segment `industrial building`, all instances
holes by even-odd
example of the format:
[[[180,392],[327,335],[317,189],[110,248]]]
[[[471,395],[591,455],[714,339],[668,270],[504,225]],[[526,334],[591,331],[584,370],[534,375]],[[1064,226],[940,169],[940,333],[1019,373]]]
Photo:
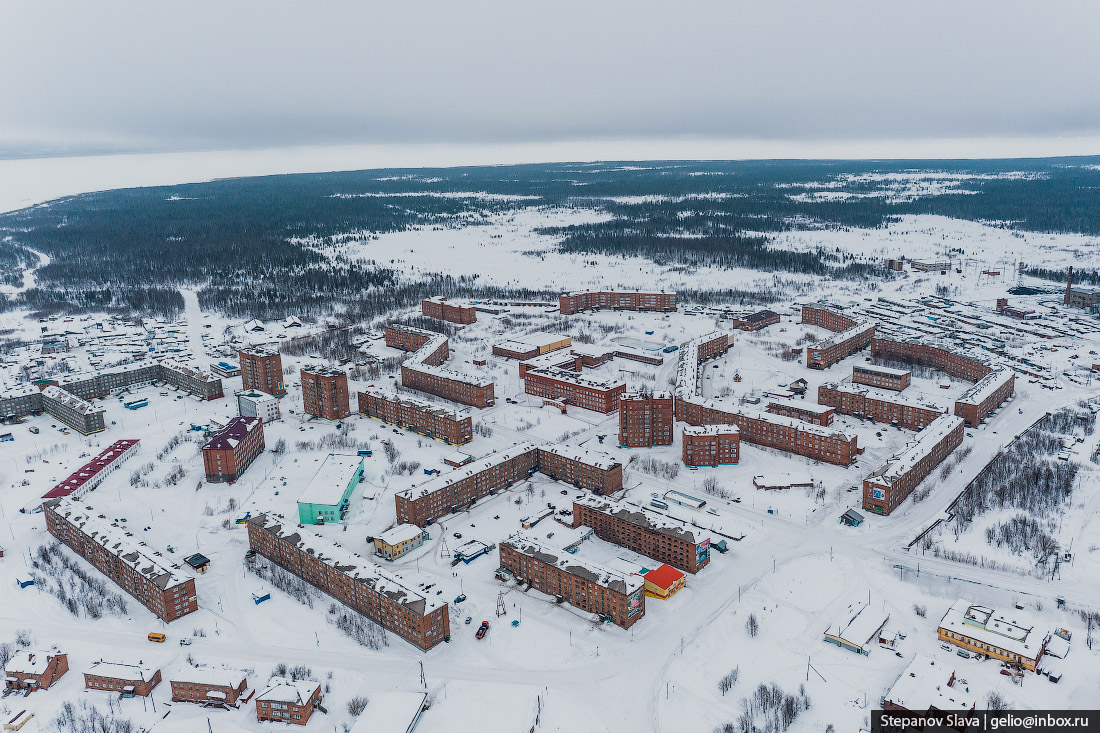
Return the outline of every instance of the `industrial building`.
[[[331,421],[341,420],[350,416],[350,401],[347,374],[339,369],[321,366],[307,366],[300,371],[303,399],[303,411],[309,415]]]
[[[559,296],[559,309],[561,314],[566,315],[574,314],[586,310],[625,310],[671,312],[677,309],[677,293],[626,291],[589,291],[563,294]]]
[[[247,523],[250,548],[321,590],[343,604],[375,621],[384,628],[423,650],[429,649],[450,637],[448,603],[415,590],[410,584],[333,541],[300,528],[278,515],[261,513],[251,517]]]
[[[1100,302],[1100,290],[1085,290],[1073,288],[1073,271],[1072,266],[1068,270],[1067,277],[1067,281],[1063,299],[1064,305],[1075,308],[1086,309],[1094,309]]]
[[[670,392],[647,392],[623,393],[619,399],[619,443],[621,447],[635,448],[672,445],[674,440],[673,431],[675,415],[673,398]]]
[[[452,409],[441,407],[417,398],[388,392],[372,385],[357,395],[359,413],[384,421],[451,444],[460,445],[471,441],[473,437],[471,417]]]
[[[901,391],[911,385],[911,371],[870,364],[858,364],[853,366],[852,383],[859,384],[897,391]]]
[[[1000,610],[959,599],[953,603],[942,618],[937,631],[939,640],[959,647],[974,653],[978,653],[1013,664],[1017,664],[1024,669],[1035,671],[1049,643],[1050,634],[1043,631],[1036,621],[1017,609]]]
[[[165,622],[171,622],[198,609],[194,578],[186,578],[143,542],[134,542],[125,527],[95,514],[93,510],[82,508],[70,499],[58,498],[48,500],[42,504],[48,532],[90,563]]]
[[[855,319],[845,315],[835,308],[824,304],[802,306],[802,323],[822,327],[834,332],[830,337],[806,347],[806,367],[816,369],[825,369],[856,352],[868,346],[875,333],[875,325],[869,322]]]
[[[97,456],[57,484],[41,498],[46,499],[70,497],[74,499],[80,499],[100,485],[105,478],[136,452],[140,441],[136,439],[117,440]]]
[[[707,425],[685,425],[682,430],[682,460],[688,467],[712,467],[739,463],[740,430],[735,424],[709,424]]]
[[[591,527],[599,538],[693,574],[698,572],[710,562],[710,539],[705,531],[669,517],[645,510],[635,505],[591,495],[581,495],[573,499],[573,527]]]
[[[202,447],[203,463],[207,481],[213,483],[227,482],[233,484],[265,448],[263,429],[263,421],[258,417],[234,417]]]
[[[597,614],[624,628],[628,628],[645,615],[644,582],[640,575],[622,573],[543,544],[523,533],[516,533],[499,544],[500,565],[517,580],[528,583],[537,591],[556,597],[586,612]]]
[[[961,444],[964,433],[964,423],[962,418],[946,414],[941,416],[917,434],[916,439],[892,456],[881,466],[863,480],[863,509],[883,515],[888,515],[899,506],[910,493],[944,460]]]
[[[342,521],[348,511],[352,495],[364,478],[363,457],[329,453],[322,461],[320,466],[297,501],[300,524],[323,524]]]
[[[161,670],[142,664],[133,664],[109,662],[101,660],[94,663],[84,672],[85,688],[91,690],[105,691],[123,696],[137,696],[148,697],[156,686],[162,681]]]
[[[252,347],[237,351],[241,367],[242,386],[244,390],[257,390],[275,396],[282,396],[287,393],[283,373],[281,354],[277,351],[264,348]]]
[[[602,381],[587,379],[572,372],[550,367],[552,368],[527,369],[523,376],[525,393],[562,402],[571,405],[606,414],[618,409],[619,398],[626,390],[626,384],[621,381]]]
[[[476,322],[476,308],[472,306],[465,306],[449,301],[444,295],[421,300],[421,311],[423,316],[458,324],[471,324]]]
[[[478,461],[473,461],[395,495],[397,522],[424,526],[447,514],[463,509],[480,499],[525,479],[537,471],[580,488],[604,494],[620,490],[622,486],[622,465],[608,454],[560,445],[535,446],[529,443],[520,443],[510,448],[496,452]]]
[[[834,408],[839,413],[873,420],[912,430],[922,430],[945,413],[944,408],[900,395],[875,394],[870,388],[850,383],[825,383],[818,388],[818,403]]]

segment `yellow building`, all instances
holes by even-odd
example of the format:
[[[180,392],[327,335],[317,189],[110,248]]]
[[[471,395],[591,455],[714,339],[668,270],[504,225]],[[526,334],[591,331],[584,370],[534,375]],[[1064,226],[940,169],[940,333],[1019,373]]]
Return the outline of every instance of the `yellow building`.
[[[428,538],[428,533],[415,525],[407,524],[399,524],[383,533],[374,539],[375,553],[387,560],[394,560],[422,545]]]
[[[985,654],[992,658],[1019,664],[1022,668],[1034,671],[1046,649],[1049,634],[1041,630],[1035,621],[1016,610],[1003,611],[979,605],[960,599],[951,606],[942,619],[938,629],[939,639],[975,653]]]
[[[667,599],[686,586],[684,573],[667,564],[662,564],[657,568],[648,572],[644,576],[645,595],[660,599]]]

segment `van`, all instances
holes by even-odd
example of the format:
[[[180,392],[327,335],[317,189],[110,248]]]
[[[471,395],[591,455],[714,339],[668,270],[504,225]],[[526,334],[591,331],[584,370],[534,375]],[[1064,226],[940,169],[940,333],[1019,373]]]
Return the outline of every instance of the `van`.
[[[967,650],[959,648],[956,652],[957,655],[963,658],[970,659],[971,655]]]
[[[153,642],[162,643],[166,641],[166,636],[164,633],[156,632],[150,632],[147,636],[148,640]]]

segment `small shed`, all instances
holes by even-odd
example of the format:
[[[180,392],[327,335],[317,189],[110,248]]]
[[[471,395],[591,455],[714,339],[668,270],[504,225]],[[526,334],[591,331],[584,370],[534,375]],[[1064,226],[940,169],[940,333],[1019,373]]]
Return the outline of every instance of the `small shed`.
[[[848,509],[840,518],[840,522],[847,526],[858,527],[864,520],[865,516],[853,509]]]
[[[207,570],[211,560],[200,553],[196,553],[187,557],[183,560],[193,569],[198,573],[205,573]]]
[[[470,455],[460,451],[456,451],[449,454],[443,458],[444,463],[453,467],[459,467],[473,461],[475,459]]]

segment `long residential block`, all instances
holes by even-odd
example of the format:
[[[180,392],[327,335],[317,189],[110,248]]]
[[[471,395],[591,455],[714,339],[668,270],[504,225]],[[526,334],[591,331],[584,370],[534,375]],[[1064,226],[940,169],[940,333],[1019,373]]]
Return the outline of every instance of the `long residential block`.
[[[471,324],[476,322],[476,309],[472,306],[465,306],[449,301],[444,295],[421,300],[421,311],[423,316],[460,324]]]
[[[247,523],[250,548],[357,612],[373,620],[384,628],[423,650],[430,649],[450,636],[448,606],[446,602],[420,592],[398,576],[332,541],[301,528],[277,514],[261,513],[250,518]]]
[[[881,466],[863,480],[863,509],[887,516],[898,507],[927,476],[961,444],[964,433],[964,422],[962,418],[952,415],[942,415],[917,435],[916,439],[892,456]]]
[[[563,294],[559,296],[559,310],[562,315],[574,314],[584,310],[607,310],[605,309],[667,312],[675,311],[677,307],[677,293],[663,292],[618,291],[589,291]]]
[[[591,495],[582,495],[573,500],[573,528],[584,526],[591,527],[599,538],[693,574],[705,567],[710,561],[710,539],[704,531],[673,519],[646,511],[638,506]]]
[[[358,413],[412,430],[447,443],[459,445],[470,442],[473,437],[471,417],[451,409],[443,408],[413,397],[387,392],[372,385],[358,393]]]
[[[527,369],[523,376],[525,393],[541,397],[560,401],[586,409],[606,414],[613,412],[618,408],[619,399],[626,390],[626,384],[621,381],[601,381],[585,378],[573,372],[551,367],[548,368]]]
[[[47,500],[43,505],[47,528],[51,535],[77,553],[165,622],[170,622],[199,609],[194,578],[185,577],[143,542],[135,541],[125,527],[100,516],[69,499],[59,498]]]
[[[851,383],[827,383],[818,387],[818,403],[834,408],[838,413],[871,419],[877,422],[886,422],[909,430],[921,430],[944,414],[943,408],[899,395],[877,395],[867,387]]]
[[[42,497],[46,499],[70,497],[76,499],[81,498],[99,486],[105,478],[117,469],[121,464],[135,453],[140,441],[136,439],[117,440],[97,456],[57,484]]]
[[[968,427],[977,426],[1006,400],[1014,394],[1015,373],[1008,368],[999,368],[984,377],[973,385],[957,399],[954,408],[954,414],[963,418]]]
[[[829,306],[819,304],[802,306],[802,324],[821,326],[835,333],[822,341],[806,346],[806,366],[815,369],[825,369],[856,352],[868,346],[875,333],[875,324],[866,321],[854,319]]]
[[[584,611],[606,617],[621,628],[628,628],[645,615],[644,582],[641,575],[623,573],[545,545],[523,533],[516,533],[499,544],[500,564],[518,580],[528,583],[538,591],[557,597]]]
[[[389,325],[384,328],[386,346],[414,352],[401,366],[401,384],[408,388],[425,392],[457,402],[481,408],[495,405],[494,384],[491,380],[460,373],[440,366],[449,358],[449,341],[445,335],[407,326]]]

